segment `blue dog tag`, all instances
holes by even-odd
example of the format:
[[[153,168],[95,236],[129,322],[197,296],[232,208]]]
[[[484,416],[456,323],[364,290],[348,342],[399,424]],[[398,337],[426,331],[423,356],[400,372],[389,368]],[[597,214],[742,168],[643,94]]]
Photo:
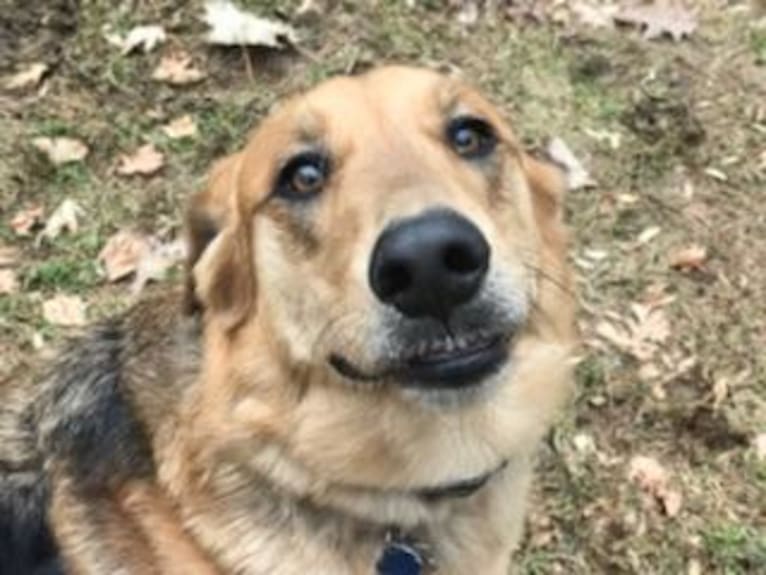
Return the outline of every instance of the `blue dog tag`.
[[[376,565],[376,571],[377,575],[422,575],[423,560],[419,553],[413,548],[408,545],[401,542],[390,542],[384,549],[382,554]]]

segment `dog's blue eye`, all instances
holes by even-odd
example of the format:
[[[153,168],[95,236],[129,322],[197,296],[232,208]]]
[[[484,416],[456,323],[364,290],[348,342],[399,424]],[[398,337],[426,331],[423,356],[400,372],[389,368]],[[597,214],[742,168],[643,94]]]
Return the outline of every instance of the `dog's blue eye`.
[[[285,198],[298,200],[307,199],[319,193],[325,185],[328,172],[328,160],[320,154],[313,152],[297,155],[289,161],[279,174],[275,192]]]
[[[450,145],[457,154],[466,159],[479,159],[487,156],[493,152],[498,142],[491,126],[483,120],[471,117],[458,117],[451,121],[447,128],[447,137]]]

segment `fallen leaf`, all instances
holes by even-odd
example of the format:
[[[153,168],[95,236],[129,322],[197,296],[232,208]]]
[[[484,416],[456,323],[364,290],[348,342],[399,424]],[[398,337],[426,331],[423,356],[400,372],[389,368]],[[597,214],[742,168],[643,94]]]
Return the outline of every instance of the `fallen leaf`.
[[[49,69],[48,65],[43,63],[38,62],[28,65],[26,68],[11,76],[6,80],[5,85],[6,89],[11,90],[18,90],[36,87],[41,81],[45,74]]]
[[[183,52],[179,52],[163,57],[158,65],[153,72],[152,77],[155,81],[165,82],[174,85],[184,85],[194,83],[202,80],[205,76],[204,72],[194,67],[191,56]]]
[[[712,388],[713,405],[714,409],[719,409],[729,395],[729,382],[728,378],[722,376],[715,379]]]
[[[265,19],[256,16],[239,8],[227,0],[213,0],[206,3],[204,20],[210,28],[207,37],[207,42],[214,45],[233,46],[260,46],[278,49],[297,43],[298,37],[296,31],[290,26],[282,22]]]
[[[15,266],[18,260],[19,252],[16,248],[9,246],[0,246],[0,268],[11,267]]]
[[[597,130],[589,128],[584,129],[585,134],[600,143],[607,143],[612,150],[618,150],[620,147],[622,139],[621,133],[604,130]]]
[[[66,137],[58,137],[54,138],[44,137],[37,137],[32,142],[34,147],[43,152],[51,163],[57,166],[69,163],[81,161],[88,155],[89,151],[88,147],[81,141],[77,139]]]
[[[462,2],[456,17],[458,23],[464,26],[472,26],[478,21],[479,15],[479,6],[475,0],[470,0]]]
[[[327,12],[328,6],[327,7],[328,0],[303,0],[300,6],[296,9],[293,20],[299,23],[308,23],[316,21],[325,13]],[[412,6],[407,7],[412,8]]]
[[[762,461],[766,461],[766,432],[756,435],[753,441],[753,446],[757,458]]]
[[[140,292],[149,281],[163,280],[168,270],[178,263],[184,260],[186,256],[186,242],[180,239],[172,242],[166,243],[150,240],[150,248],[142,254],[137,263],[135,279],[130,289],[135,293]]]
[[[702,563],[696,559],[690,559],[688,563],[687,568],[686,575],[702,575],[703,573]]]
[[[637,239],[636,244],[639,246],[647,244],[657,237],[661,233],[661,228],[657,226],[651,226],[644,229],[639,235]]]
[[[551,159],[560,165],[565,171],[567,179],[568,189],[573,190],[587,187],[591,187],[596,184],[591,178],[588,172],[574,154],[566,143],[561,138],[554,138],[550,142],[547,148],[547,152]]]
[[[192,138],[197,135],[197,126],[192,117],[189,114],[179,117],[162,127],[162,130],[168,138],[173,139]]]
[[[14,293],[18,290],[18,283],[15,272],[10,269],[0,269],[0,295],[6,295]]]
[[[712,178],[721,182],[727,182],[729,178],[725,172],[714,167],[708,167],[704,169],[704,173]]]
[[[34,205],[17,213],[10,222],[10,226],[18,236],[27,236],[31,234],[32,230],[42,222],[44,211],[43,207],[39,205]]]
[[[580,0],[572,3],[570,8],[581,23],[594,28],[612,27],[614,24],[614,18],[619,11],[619,6],[610,2],[592,2]]]
[[[668,489],[658,495],[658,498],[663,508],[665,515],[671,518],[677,516],[682,506],[682,495],[680,491],[673,489]]]
[[[635,303],[630,306],[630,314],[626,317],[622,317],[613,321],[602,320],[595,327],[596,334],[612,345],[642,362],[647,362],[653,357],[660,347],[670,336],[670,326],[662,308]]]
[[[572,443],[577,451],[583,454],[591,454],[597,452],[595,441],[592,436],[586,433],[578,433],[572,437]]]
[[[162,153],[157,150],[153,144],[146,144],[142,146],[131,155],[127,155],[123,154],[120,158],[120,164],[117,169],[117,173],[124,176],[137,175],[141,175],[148,176],[154,174],[162,168],[164,164],[164,157]]]
[[[165,42],[167,38],[164,28],[158,25],[146,25],[144,26],[138,26],[131,29],[125,38],[120,41],[122,55],[126,55],[138,49],[146,53],[150,52],[159,45]]]
[[[700,245],[695,244],[677,251],[672,254],[670,258],[670,267],[682,271],[690,271],[701,270],[707,258],[707,251],[705,247]]]
[[[85,325],[86,321],[85,314],[85,305],[80,297],[71,295],[57,295],[50,299],[43,302],[43,316],[45,320],[52,324],[61,326],[72,327]]]
[[[151,244],[148,238],[136,232],[123,230],[110,237],[98,255],[98,260],[104,268],[107,280],[113,283],[135,272],[141,259],[151,251]]]
[[[637,4],[623,8],[614,16],[616,21],[623,23],[637,26],[643,30],[643,37],[648,40],[655,39],[667,34],[675,41],[679,41],[685,37],[690,36],[696,29],[698,24],[696,14],[688,9],[676,0],[656,0],[650,4]]]
[[[681,509],[682,501],[681,492],[670,487],[670,478],[668,473],[655,458],[644,456],[634,456],[629,463],[628,472],[628,479],[636,484],[640,489],[657,500],[668,517],[675,517]]]
[[[668,476],[667,472],[657,460],[651,457],[645,456],[634,456],[630,461],[628,475],[629,479],[635,483],[643,490],[652,493],[658,490],[666,488],[668,483]]]
[[[66,198],[58,207],[47,220],[46,224],[41,236],[50,239],[55,239],[64,231],[71,233],[76,233],[79,227],[78,218],[83,215],[84,211],[73,199]]]

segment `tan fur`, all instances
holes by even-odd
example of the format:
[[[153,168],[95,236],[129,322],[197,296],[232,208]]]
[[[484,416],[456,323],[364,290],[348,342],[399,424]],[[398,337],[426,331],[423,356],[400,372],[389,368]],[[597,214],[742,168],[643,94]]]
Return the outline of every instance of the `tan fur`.
[[[478,93],[459,82],[422,70],[386,67],[358,78],[337,78],[287,102],[265,119],[242,151],[217,164],[207,189],[191,200],[189,213],[193,271],[187,290],[204,311],[199,370],[191,369],[161,413],[145,416],[157,470],[154,480],[121,485],[101,501],[79,499],[63,480],[54,489],[52,520],[64,554],[75,573],[202,573],[358,575],[372,573],[389,525],[400,526],[431,547],[438,575],[505,575],[520,532],[535,446],[568,395],[573,327],[572,281],[565,261],[566,237],[561,220],[562,182],[555,170],[524,154],[500,113]],[[529,309],[527,321],[515,341],[510,362],[480,399],[445,408],[424,404],[392,384],[356,389],[328,367],[326,357],[339,349],[364,367],[375,368],[383,310],[366,285],[368,258],[377,237],[392,219],[409,216],[434,205],[447,206],[473,220],[492,246],[498,293],[519,298]],[[337,158],[334,173],[321,197],[296,217],[291,207],[268,198],[279,162],[309,139],[318,139]],[[502,140],[491,166],[479,170],[444,149],[443,122],[456,110],[486,117]],[[483,474],[506,459],[510,463],[481,490],[468,498],[425,502],[412,491]],[[195,225],[202,216],[222,228],[211,242],[196,240]],[[106,529],[87,529],[92,506],[100,504]],[[152,362],[168,361],[161,347]],[[144,398],[134,391],[139,413]],[[157,371],[155,386],[166,377]]]

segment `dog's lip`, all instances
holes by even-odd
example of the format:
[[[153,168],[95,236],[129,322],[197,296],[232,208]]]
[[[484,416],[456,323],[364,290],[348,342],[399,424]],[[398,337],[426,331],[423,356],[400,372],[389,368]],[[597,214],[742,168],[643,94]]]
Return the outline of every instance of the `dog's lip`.
[[[458,339],[450,340],[453,344],[451,349],[423,354],[417,354],[406,362],[400,370],[400,378],[406,387],[450,388],[464,387],[476,384],[495,371],[504,363],[508,355],[509,336],[501,334],[488,334],[472,339]]]
[[[489,332],[482,330],[473,333],[455,337],[425,340],[414,346],[407,352],[392,361],[384,368],[372,373],[365,371],[340,354],[332,354],[328,359],[329,364],[343,377],[362,382],[374,382],[389,379],[396,379],[403,387],[414,388],[442,389],[461,388],[478,383],[499,369],[505,362],[508,356],[512,333]]]

